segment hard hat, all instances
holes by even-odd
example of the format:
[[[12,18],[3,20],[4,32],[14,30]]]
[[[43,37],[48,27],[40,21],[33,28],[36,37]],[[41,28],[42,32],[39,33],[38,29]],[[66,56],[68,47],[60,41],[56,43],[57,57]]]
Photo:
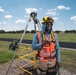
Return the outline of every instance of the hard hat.
[[[47,16],[45,16],[44,18],[43,16],[42,25],[44,23],[51,22],[53,26],[54,21],[51,17]]]

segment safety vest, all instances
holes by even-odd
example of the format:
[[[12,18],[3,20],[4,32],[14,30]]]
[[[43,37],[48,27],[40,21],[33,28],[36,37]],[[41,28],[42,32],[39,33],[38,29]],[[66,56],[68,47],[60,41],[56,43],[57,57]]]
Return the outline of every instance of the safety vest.
[[[41,32],[38,32],[38,43],[40,43],[41,40],[41,36],[42,36],[42,40],[48,40],[50,43],[49,45],[47,44],[45,46],[42,47],[41,51],[40,51],[39,56],[40,56],[42,62],[48,62],[48,60],[55,61],[56,60],[56,41],[55,41],[55,33],[52,32],[52,33],[50,34],[50,40],[48,40],[47,36]],[[42,34],[42,35],[41,35]]]

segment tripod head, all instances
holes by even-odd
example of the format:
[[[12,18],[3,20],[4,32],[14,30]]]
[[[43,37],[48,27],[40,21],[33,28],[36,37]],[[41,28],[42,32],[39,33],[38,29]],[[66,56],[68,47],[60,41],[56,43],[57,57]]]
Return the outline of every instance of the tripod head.
[[[37,13],[35,12],[31,12],[30,16],[34,21],[35,24],[39,23],[38,22],[38,21],[36,17],[37,17]]]
[[[37,17],[37,13],[33,12],[31,12],[30,16],[33,20]]]

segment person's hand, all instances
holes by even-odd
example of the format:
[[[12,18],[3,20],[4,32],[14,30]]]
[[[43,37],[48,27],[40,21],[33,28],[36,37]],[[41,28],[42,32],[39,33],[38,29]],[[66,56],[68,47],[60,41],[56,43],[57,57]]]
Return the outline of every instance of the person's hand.
[[[59,68],[60,66],[60,62],[57,62],[56,64]]]
[[[41,45],[42,47],[46,45],[47,43],[49,46],[50,42],[48,40],[44,40]]]

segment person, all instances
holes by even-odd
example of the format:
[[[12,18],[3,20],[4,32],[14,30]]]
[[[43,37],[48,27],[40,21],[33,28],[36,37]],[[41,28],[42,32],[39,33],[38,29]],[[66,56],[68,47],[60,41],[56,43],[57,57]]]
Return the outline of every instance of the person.
[[[58,38],[57,34],[52,31],[52,28],[54,21],[50,16],[45,16],[42,20],[42,28],[41,26],[42,30],[42,31],[37,32],[34,36],[32,43],[32,46],[33,50],[37,50],[38,54],[37,59],[37,75],[56,75],[57,71],[57,66],[60,67],[60,48],[58,40]]]

